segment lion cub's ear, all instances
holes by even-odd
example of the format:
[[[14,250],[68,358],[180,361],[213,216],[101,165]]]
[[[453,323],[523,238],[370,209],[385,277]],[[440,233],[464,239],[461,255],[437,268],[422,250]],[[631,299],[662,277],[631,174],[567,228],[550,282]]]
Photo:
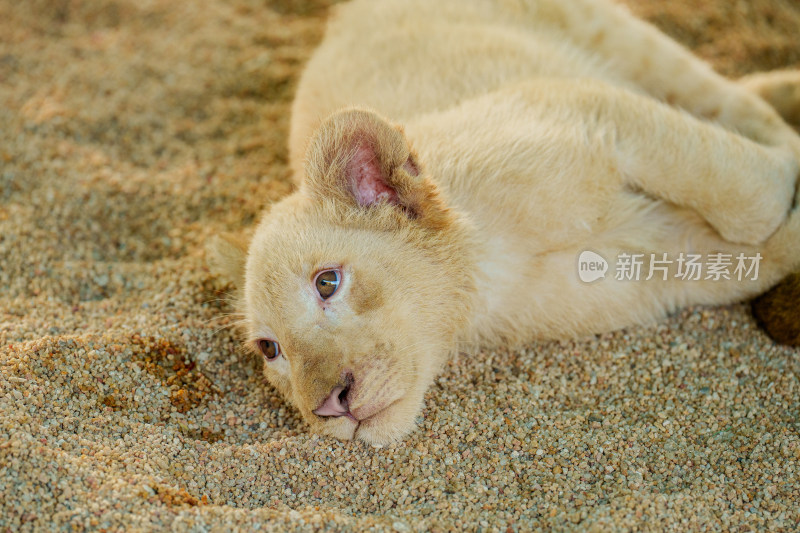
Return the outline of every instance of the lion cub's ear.
[[[436,226],[446,223],[447,211],[439,191],[433,182],[425,177],[401,129],[392,125],[374,112],[357,109],[351,109],[335,113],[324,122],[312,139],[307,152],[306,175],[311,192],[367,208],[380,204],[396,205],[404,211],[409,218],[418,220],[429,226]]]
[[[237,289],[241,289],[244,285],[245,267],[247,255],[248,244],[243,238],[227,233],[211,236],[205,245],[206,255],[206,261],[212,273],[219,275],[224,281],[232,283]]]

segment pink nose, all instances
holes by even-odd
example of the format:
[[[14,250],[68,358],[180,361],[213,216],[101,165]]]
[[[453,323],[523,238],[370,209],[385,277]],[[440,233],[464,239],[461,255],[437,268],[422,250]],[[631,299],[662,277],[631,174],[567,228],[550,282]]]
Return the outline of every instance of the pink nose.
[[[322,405],[313,411],[316,415],[325,417],[330,416],[335,417],[344,416],[350,413],[349,411],[347,395],[349,391],[349,387],[336,386],[331,392]]]
[[[322,417],[337,417],[346,416],[350,418],[354,418],[349,409],[349,395],[353,378],[352,374],[347,372],[344,378],[345,381],[344,385],[338,385],[334,387],[329,395],[313,413]]]

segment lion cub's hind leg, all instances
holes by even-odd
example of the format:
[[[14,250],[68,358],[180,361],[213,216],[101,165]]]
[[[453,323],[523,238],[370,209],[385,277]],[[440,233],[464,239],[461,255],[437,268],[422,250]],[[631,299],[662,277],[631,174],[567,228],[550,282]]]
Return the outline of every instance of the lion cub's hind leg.
[[[604,60],[611,76],[639,87],[654,98],[688,111],[698,117],[712,120],[716,123],[761,144],[788,147],[800,161],[800,138],[781,118],[798,114],[797,98],[792,96],[799,85],[795,74],[755,77],[740,84],[719,75],[706,63],[652,25],[633,16],[623,7],[603,0],[574,0],[570,2],[528,0],[528,11],[542,22],[556,27],[563,36],[579,47]],[[759,97],[765,97],[776,109]]]

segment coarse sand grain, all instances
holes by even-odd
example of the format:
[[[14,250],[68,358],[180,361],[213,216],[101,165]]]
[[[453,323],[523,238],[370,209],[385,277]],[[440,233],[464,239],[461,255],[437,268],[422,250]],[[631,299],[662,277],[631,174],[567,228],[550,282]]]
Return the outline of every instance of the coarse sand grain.
[[[224,287],[206,269],[203,242],[220,231],[241,232],[253,227],[261,208],[291,191],[285,145],[291,98],[301,68],[321,36],[331,1],[316,0],[0,0],[0,531],[68,530],[143,531],[325,530],[430,531],[798,530],[800,526],[800,351],[775,345],[759,330],[745,305],[686,309],[658,325],[568,342],[533,343],[521,349],[461,354],[429,390],[417,429],[401,443],[380,448],[316,437],[260,376],[260,363],[238,349]],[[780,67],[800,67],[800,4],[793,0],[626,0],[631,7],[731,76]]]

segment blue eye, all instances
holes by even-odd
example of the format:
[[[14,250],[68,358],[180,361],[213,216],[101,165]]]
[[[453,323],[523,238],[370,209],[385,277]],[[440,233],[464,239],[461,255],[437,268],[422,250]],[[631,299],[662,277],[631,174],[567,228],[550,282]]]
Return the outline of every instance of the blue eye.
[[[329,298],[337,291],[341,279],[341,275],[338,270],[324,270],[317,274],[315,281],[316,289],[320,296],[324,300]]]
[[[280,348],[277,342],[269,339],[261,339],[257,341],[258,348],[261,352],[266,360],[270,361],[276,359],[280,354]]]

